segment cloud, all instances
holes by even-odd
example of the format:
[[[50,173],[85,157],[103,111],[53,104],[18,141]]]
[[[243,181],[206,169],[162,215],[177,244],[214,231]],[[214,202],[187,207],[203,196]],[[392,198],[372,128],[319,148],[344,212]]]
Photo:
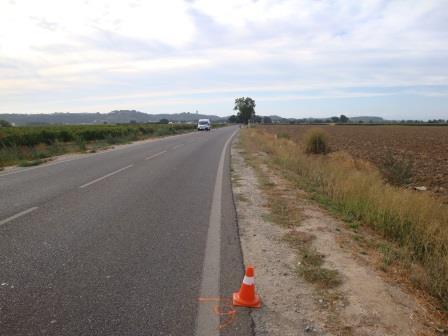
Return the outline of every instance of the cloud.
[[[378,99],[380,109],[388,110],[386,97],[410,95],[417,99],[430,99],[426,111],[439,110],[438,99],[445,99],[448,82],[448,6],[444,0],[419,1],[415,0],[316,1],[312,0],[244,0],[212,1],[208,0],[157,2],[138,0],[95,0],[63,2],[55,0],[0,2],[0,101],[5,102],[0,109],[20,111],[27,101],[45,101],[38,105],[39,112],[50,112],[67,102],[66,111],[116,105],[119,96],[129,105],[166,109],[163,105],[171,106],[171,112],[187,109],[196,102],[204,107],[229,99],[231,105],[233,96],[252,94],[259,103],[258,108],[262,110],[265,103],[276,101],[292,112],[300,100],[322,100],[322,111],[329,110],[324,99]],[[219,113],[227,113],[227,107],[222,107]]]

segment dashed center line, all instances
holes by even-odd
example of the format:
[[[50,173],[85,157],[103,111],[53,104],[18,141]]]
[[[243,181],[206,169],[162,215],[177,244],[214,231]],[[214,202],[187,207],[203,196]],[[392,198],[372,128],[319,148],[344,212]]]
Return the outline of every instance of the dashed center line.
[[[13,220],[25,215],[34,211],[39,208],[37,207],[33,207],[31,208],[30,208],[14,215],[1,221],[0,222],[0,226],[1,226]]]
[[[127,166],[110,173],[94,180],[85,184],[80,186],[79,188],[84,188],[89,186],[95,183],[107,178],[116,174],[132,167],[134,166],[132,164]]]
[[[180,144],[179,144],[175,146],[172,148],[173,150],[178,148],[184,145],[184,143]]]
[[[159,156],[167,152],[165,149],[164,151],[162,151],[160,152],[145,158],[144,160],[149,160]]]

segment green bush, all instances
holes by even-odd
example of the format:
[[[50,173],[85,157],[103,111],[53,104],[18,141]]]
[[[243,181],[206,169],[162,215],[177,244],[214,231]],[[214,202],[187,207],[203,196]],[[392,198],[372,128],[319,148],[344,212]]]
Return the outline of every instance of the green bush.
[[[12,127],[11,123],[10,123],[7,121],[5,120],[1,120],[0,118],[0,127]]]

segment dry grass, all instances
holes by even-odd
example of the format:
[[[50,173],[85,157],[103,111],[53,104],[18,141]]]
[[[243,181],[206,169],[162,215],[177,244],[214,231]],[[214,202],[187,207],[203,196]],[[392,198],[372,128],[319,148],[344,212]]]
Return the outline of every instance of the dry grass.
[[[286,177],[302,188],[315,194],[320,200],[347,219],[368,225],[387,238],[398,243],[401,255],[405,256],[407,260],[421,265],[425,271],[424,275],[416,277],[417,284],[440,299],[446,308],[448,307],[448,207],[427,195],[386,185],[377,169],[364,161],[356,160],[346,154],[336,153],[325,156],[311,156],[303,154],[303,149],[300,144],[268,134],[256,129],[247,129],[241,134],[247,150],[254,152],[262,151],[268,154],[274,164],[284,172]]]

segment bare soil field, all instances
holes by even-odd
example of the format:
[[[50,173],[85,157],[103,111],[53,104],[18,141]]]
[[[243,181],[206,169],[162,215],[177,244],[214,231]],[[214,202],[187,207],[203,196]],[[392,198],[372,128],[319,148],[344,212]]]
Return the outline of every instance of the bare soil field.
[[[322,128],[328,133],[330,146],[333,150],[347,152],[353,157],[369,161],[381,169],[391,157],[396,161],[403,163],[409,162],[411,172],[408,185],[412,187],[424,186],[437,195],[442,197],[446,202],[448,198],[448,127],[440,126],[427,126],[371,125],[324,125],[320,126],[310,125],[267,125],[262,127],[265,131],[289,138],[297,142],[301,142],[304,134],[310,128]]]

